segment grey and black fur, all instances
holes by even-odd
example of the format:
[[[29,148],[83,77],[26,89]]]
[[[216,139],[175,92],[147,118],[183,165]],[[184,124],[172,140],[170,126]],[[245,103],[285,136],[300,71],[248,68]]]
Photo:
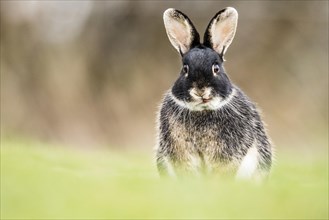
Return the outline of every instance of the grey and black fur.
[[[164,13],[164,21],[167,33],[170,41],[177,51],[181,54],[183,67],[177,80],[169,91],[165,95],[158,117],[158,139],[156,157],[158,170],[161,175],[174,175],[216,173],[226,175],[234,175],[241,178],[263,178],[269,173],[272,161],[271,144],[268,138],[261,118],[256,107],[244,93],[230,81],[223,66],[225,52],[233,40],[236,29],[238,14],[234,8],[229,7],[220,11],[211,19],[204,36],[204,41],[201,45],[199,35],[189,18],[180,11],[173,9],[167,9]]]

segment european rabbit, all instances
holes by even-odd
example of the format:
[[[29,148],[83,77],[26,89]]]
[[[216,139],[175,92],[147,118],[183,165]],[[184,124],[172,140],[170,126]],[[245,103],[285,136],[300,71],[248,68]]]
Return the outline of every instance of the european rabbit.
[[[165,95],[158,116],[158,134],[156,158],[158,170],[161,175],[176,175],[191,174],[214,173],[234,175],[241,178],[262,178],[269,173],[272,161],[271,144],[268,138],[261,118],[256,107],[244,93],[230,81],[223,68],[224,55],[235,35],[238,17],[238,13],[234,8],[228,7],[218,12],[211,20],[204,34],[204,42],[200,44],[200,37],[190,19],[180,11],[173,9],[167,9],[164,13],[164,22],[167,34],[172,45],[180,53],[182,60],[182,68],[178,78],[171,89]]]

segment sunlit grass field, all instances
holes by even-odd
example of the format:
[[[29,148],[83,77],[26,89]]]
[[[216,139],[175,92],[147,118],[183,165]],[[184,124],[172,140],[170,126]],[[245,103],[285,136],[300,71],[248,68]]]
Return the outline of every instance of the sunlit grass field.
[[[328,219],[328,155],[314,155],[286,154],[277,152],[277,161],[270,179],[267,183],[260,185],[249,182],[238,182],[217,177],[173,179],[159,179],[153,161],[152,152],[145,153],[139,152],[100,150],[80,150],[50,145],[34,142],[1,140],[1,219],[130,219],[134,218],[145,219],[227,219],[231,218],[246,219]]]

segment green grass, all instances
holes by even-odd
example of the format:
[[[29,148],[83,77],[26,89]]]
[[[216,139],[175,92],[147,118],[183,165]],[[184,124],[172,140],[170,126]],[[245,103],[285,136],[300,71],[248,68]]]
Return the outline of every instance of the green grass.
[[[84,219],[137,218],[141,219],[154,218],[166,218],[203,219],[208,218],[271,219],[328,219],[328,159],[326,155],[318,156],[287,155],[283,154],[278,159],[270,179],[266,184],[260,185],[248,182],[238,182],[217,177],[207,178],[187,178],[179,180],[159,179],[154,166],[151,154],[124,152],[117,152],[105,150],[89,151],[80,151],[38,143],[10,141],[6,140],[1,143],[1,219]]]

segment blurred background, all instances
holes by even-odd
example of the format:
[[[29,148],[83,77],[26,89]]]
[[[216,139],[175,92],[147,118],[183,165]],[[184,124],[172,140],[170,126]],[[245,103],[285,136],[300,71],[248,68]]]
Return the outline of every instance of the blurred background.
[[[304,150],[311,152],[327,150],[328,142],[328,1],[322,1],[201,1],[25,1],[1,1],[1,137],[21,137],[85,148],[104,146],[120,149],[151,150],[154,146],[156,112],[164,92],[172,86],[181,68],[180,57],[169,42],[163,25],[162,14],[168,7],[174,7],[186,13],[191,18],[202,37],[207,24],[216,12],[227,6],[235,7],[239,13],[239,22],[236,36],[227,53],[225,67],[233,82],[243,89],[249,97],[257,103],[262,110],[270,136],[278,149]]]

